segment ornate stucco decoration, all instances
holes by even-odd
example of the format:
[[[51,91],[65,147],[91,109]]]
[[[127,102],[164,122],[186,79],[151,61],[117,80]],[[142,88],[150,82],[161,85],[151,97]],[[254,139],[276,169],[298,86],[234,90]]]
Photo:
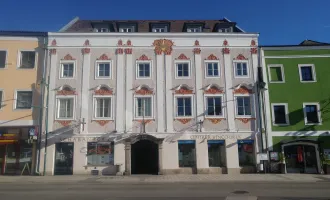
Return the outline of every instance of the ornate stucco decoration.
[[[210,84],[203,88],[204,90],[204,94],[222,94],[224,93],[223,88],[218,86],[219,85],[214,84]]]
[[[118,54],[123,54],[124,51],[122,47],[123,45],[123,43],[121,39],[119,40],[118,40],[116,52]]]
[[[99,58],[96,59],[98,60],[110,60],[110,59],[106,54],[102,54]]]
[[[250,52],[253,54],[257,54],[258,53],[258,49],[257,49],[255,40],[251,40],[251,48]]]
[[[100,126],[104,126],[110,122],[114,120],[93,120],[93,122],[95,122],[99,124]]]
[[[193,119],[187,118],[178,118],[180,119],[175,119],[178,121],[182,123],[182,124],[186,124],[192,120]]]
[[[236,118],[236,120],[238,120],[245,124],[246,124],[252,120],[255,120],[255,118]]]
[[[57,89],[57,95],[65,95],[63,96],[71,95],[75,95],[77,94],[74,87],[73,89],[72,87],[68,85],[64,85],[60,87]]]
[[[146,124],[150,123],[154,121],[153,119],[147,119],[143,120],[139,119],[140,120],[133,120],[140,123],[145,123]]]
[[[54,39],[51,43],[51,48],[50,46],[51,49],[49,51],[51,55],[56,55],[57,51],[56,49],[57,43],[58,42]]]
[[[102,84],[98,86],[94,89],[94,94],[97,95],[113,95],[113,91],[109,86]]]
[[[77,60],[70,55],[71,54],[66,54],[68,55],[64,56],[62,60]]]
[[[193,94],[193,89],[190,87],[184,84],[182,84],[174,88],[173,89],[176,95],[177,94]]]
[[[126,48],[125,50],[125,54],[132,54],[132,50],[131,46],[132,46],[131,40],[127,40],[126,46],[130,48]]]
[[[240,84],[234,87],[233,89],[233,93],[236,94],[249,94],[253,93],[253,86],[251,84],[247,84],[243,83],[241,84]]]
[[[82,54],[89,54],[90,52],[90,47],[89,49],[90,43],[88,39],[87,39],[84,44],[83,46],[85,47],[82,49]]]
[[[71,124],[72,120],[57,120],[56,122],[62,125],[63,126],[67,126]]]
[[[195,47],[193,50],[194,53],[196,54],[200,54],[201,53],[201,49],[199,47],[200,45],[198,40],[196,40],[194,45]]]
[[[211,54],[204,60],[218,60],[220,59],[213,54]]]
[[[224,40],[223,43],[223,49],[222,50],[223,54],[230,54],[230,49],[228,48],[228,44],[229,45],[227,40]]]
[[[178,56],[179,57],[175,59],[177,60],[189,60],[189,59],[185,54],[181,54]]]
[[[174,45],[173,41],[166,39],[158,39],[153,42],[153,46],[155,47],[154,50],[157,55],[161,55],[163,53],[166,55],[171,55],[173,49],[172,48],[173,44]]]
[[[133,90],[135,90],[135,94],[142,95],[152,95],[153,93],[153,89],[146,85],[141,85],[137,87]]]
[[[148,60],[152,60],[149,58],[144,54],[140,56],[137,60],[145,61]]]
[[[221,122],[221,121],[226,119],[223,118],[207,118],[207,120],[211,121],[213,124],[217,124]]]
[[[247,58],[242,54],[241,54],[237,55],[237,57],[233,60],[248,60],[248,58]]]

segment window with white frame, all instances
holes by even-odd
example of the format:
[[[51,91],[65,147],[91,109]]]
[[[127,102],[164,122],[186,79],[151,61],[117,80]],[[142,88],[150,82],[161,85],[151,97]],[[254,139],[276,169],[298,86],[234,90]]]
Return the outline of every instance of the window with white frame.
[[[200,26],[196,26],[194,27],[189,27],[187,28],[187,32],[202,32],[202,27]]]
[[[234,62],[235,70],[235,76],[238,77],[248,77],[248,63],[246,62]]]
[[[303,82],[314,82],[316,81],[316,77],[314,65],[306,64],[297,65],[299,66],[300,81]]]
[[[112,98],[110,97],[99,96],[101,97],[96,96],[98,97],[94,97],[94,117],[97,118],[111,118],[112,116]]]
[[[74,63],[72,62],[64,62],[66,63],[61,63],[61,74],[60,74],[61,76],[59,77],[64,78],[73,78],[74,76]]]
[[[231,29],[232,28],[220,28],[219,27],[218,32],[222,32],[227,33],[228,32],[232,32]]]
[[[190,74],[189,63],[176,63],[176,77],[179,78],[189,78],[190,76]]]
[[[249,96],[236,96],[236,115],[240,117],[249,116],[251,116],[251,97]]]
[[[98,32],[109,32],[109,29],[107,28],[96,28],[95,31]]]
[[[119,28],[119,32],[134,32],[134,27],[132,26],[124,26]]]
[[[64,98],[58,98],[57,101],[57,118],[60,119],[71,119],[73,118],[74,110],[74,97],[66,97]]]
[[[167,26],[155,26],[152,28],[152,32],[167,32]]]
[[[220,75],[219,69],[219,65],[218,62],[206,62],[206,77],[219,77]]]
[[[181,96],[183,97],[176,97],[176,116],[179,117],[191,117],[192,115],[192,98],[191,96],[187,97]]]
[[[274,125],[287,125],[289,124],[288,113],[288,109],[287,104],[282,104],[278,103],[280,104],[272,104],[273,122]]]
[[[20,54],[20,59],[19,68],[27,69],[31,69],[35,67],[36,53],[35,51],[21,51]]]
[[[107,78],[111,77],[111,66],[110,62],[98,62],[97,65],[97,78]]]
[[[32,107],[32,103],[33,95],[32,91],[17,91],[16,94],[16,109],[31,109]]]
[[[6,63],[7,51],[0,50],[0,69],[3,68],[7,67],[6,66]]]
[[[150,96],[137,96],[139,97],[135,97],[135,118],[152,118],[153,116],[153,111],[152,104],[153,106],[152,97]]]
[[[304,108],[305,124],[317,124],[321,123],[321,114],[320,107],[318,103],[305,103],[303,104]]]
[[[284,81],[284,70],[283,65],[268,65],[269,81],[272,83],[283,83]]]
[[[151,76],[151,67],[150,62],[138,62],[137,65],[137,78],[150,78]]]
[[[207,96],[205,97],[206,103],[205,101],[206,107],[206,115],[210,117],[216,117],[223,116],[222,105],[222,96]]]

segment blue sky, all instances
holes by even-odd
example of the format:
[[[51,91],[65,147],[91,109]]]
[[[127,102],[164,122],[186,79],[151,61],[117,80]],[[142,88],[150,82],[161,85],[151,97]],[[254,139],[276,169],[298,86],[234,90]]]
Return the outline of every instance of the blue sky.
[[[223,0],[166,0],[162,1],[156,0],[127,0],[123,1],[109,0],[58,0],[54,1],[40,0],[0,0],[0,30],[22,30],[45,31],[57,31],[76,16],[78,16],[82,19],[221,19],[225,16],[232,21],[236,21],[241,28],[248,32],[256,32],[260,33],[259,43],[263,45],[280,44],[295,44],[299,43],[303,40],[308,39],[330,43],[330,0]]]

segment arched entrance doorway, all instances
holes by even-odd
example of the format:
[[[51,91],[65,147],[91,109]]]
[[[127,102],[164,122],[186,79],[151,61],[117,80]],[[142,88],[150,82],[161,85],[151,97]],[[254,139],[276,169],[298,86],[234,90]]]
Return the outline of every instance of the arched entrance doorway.
[[[153,138],[143,138],[145,139],[138,138],[135,142],[131,144],[131,174],[150,174],[157,175],[159,171],[159,153],[158,142],[153,140],[155,139]]]

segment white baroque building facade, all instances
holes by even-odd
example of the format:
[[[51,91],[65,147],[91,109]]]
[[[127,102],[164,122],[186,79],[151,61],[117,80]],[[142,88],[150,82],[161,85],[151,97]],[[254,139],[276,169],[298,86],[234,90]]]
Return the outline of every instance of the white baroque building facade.
[[[258,34],[244,32],[229,20],[194,22],[182,22],[181,32],[168,30],[179,26],[180,22],[110,22],[88,22],[91,27],[84,27],[81,20],[76,20],[65,27],[63,31],[49,34],[49,42],[48,73],[49,77],[48,110],[45,114],[48,136],[46,145],[43,137],[40,161],[40,171],[44,169],[48,175],[67,174],[89,174],[95,170],[102,174],[165,174],[194,173],[247,173],[256,172],[256,167],[259,162],[257,155],[259,151],[258,107],[256,89],[258,58],[257,50],[258,42]],[[147,23],[151,26],[150,31],[141,32]],[[204,31],[211,24],[214,31]],[[45,144],[48,151],[45,157]]]

